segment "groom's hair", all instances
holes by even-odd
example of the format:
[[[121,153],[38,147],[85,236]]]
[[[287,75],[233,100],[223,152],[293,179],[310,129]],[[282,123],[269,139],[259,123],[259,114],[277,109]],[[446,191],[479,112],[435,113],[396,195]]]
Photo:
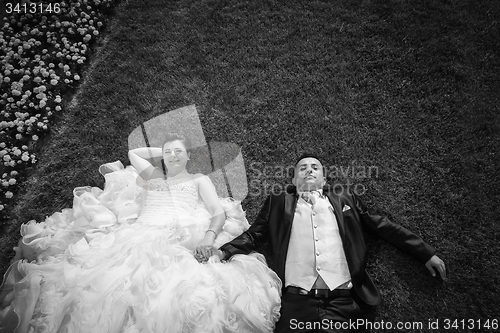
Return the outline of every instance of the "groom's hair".
[[[321,160],[318,155],[312,152],[304,152],[306,153],[302,153],[298,158],[295,163],[295,168],[297,165],[302,159],[307,158],[314,158],[318,160],[321,164],[322,166],[323,164]]]
[[[182,142],[187,152],[190,152],[192,149],[192,145],[191,141],[188,137],[178,133],[170,133],[165,136],[164,142],[163,140],[162,150],[163,148],[163,147],[166,143],[178,140]]]

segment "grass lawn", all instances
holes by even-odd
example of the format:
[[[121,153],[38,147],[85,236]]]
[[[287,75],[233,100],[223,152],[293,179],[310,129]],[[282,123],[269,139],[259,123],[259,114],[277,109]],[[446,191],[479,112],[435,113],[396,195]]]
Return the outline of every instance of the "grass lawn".
[[[72,188],[79,186],[103,186],[104,180],[97,171],[100,164],[119,159],[127,165],[127,135],[142,122],[185,105],[196,104],[207,141],[224,141],[241,145],[252,193],[242,202],[250,222],[254,219],[272,186],[289,184],[290,179],[277,171],[293,163],[300,152],[311,148],[321,154],[330,173],[330,182],[355,183],[365,203],[378,208],[437,248],[439,256],[446,262],[450,278],[444,283],[432,278],[423,265],[410,256],[377,239],[368,238],[371,250],[368,270],[383,295],[384,302],[376,308],[366,308],[372,321],[423,322],[424,327],[413,331],[429,332],[428,319],[449,319],[498,320],[500,258],[498,253],[500,178],[498,173],[500,137],[500,49],[499,24],[500,10],[496,0],[477,2],[453,0],[361,1],[287,1],[129,0],[121,3],[83,78],[84,82],[54,126],[38,154],[39,162],[29,171],[30,177],[24,182],[5,234],[1,238],[1,273],[5,272],[19,236],[19,225],[33,219],[40,221],[46,216],[72,205]],[[455,332],[468,332],[461,322]],[[341,174],[348,167],[356,173]]]

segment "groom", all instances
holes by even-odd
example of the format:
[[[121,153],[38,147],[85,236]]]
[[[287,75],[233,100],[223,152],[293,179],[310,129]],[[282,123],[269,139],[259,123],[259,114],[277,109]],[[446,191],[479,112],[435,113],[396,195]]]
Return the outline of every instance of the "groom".
[[[323,173],[323,167],[318,157],[311,154],[304,154],[297,160],[292,181],[295,186],[291,191],[269,195],[258,217],[248,230],[232,241],[224,245],[216,253],[222,259],[227,259],[236,254],[248,254],[261,244],[268,241],[271,258],[271,267],[283,282],[281,317],[275,328],[275,332],[351,332],[355,327],[356,319],[361,318],[360,308],[351,296],[355,292],[361,300],[370,305],[378,305],[381,300],[380,294],[365,270],[367,250],[363,235],[364,231],[377,235],[396,246],[412,254],[426,266],[433,276],[438,272],[443,280],[446,276],[444,261],[435,255],[435,249],[412,232],[367,208],[356,195],[350,193],[348,187],[325,188],[326,180]]]

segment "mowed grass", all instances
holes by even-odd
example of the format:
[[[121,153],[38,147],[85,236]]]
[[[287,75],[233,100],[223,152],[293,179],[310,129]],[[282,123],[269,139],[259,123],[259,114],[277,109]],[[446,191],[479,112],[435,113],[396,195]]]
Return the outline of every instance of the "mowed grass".
[[[438,254],[447,264],[449,276],[445,283],[433,278],[420,262],[380,240],[368,236],[370,248],[368,270],[385,299],[378,308],[364,307],[372,321],[423,322],[423,327],[412,331],[428,332],[428,319],[478,319],[498,319],[500,258],[498,253],[500,178],[498,174],[500,134],[499,97],[499,8],[495,1],[447,1],[198,1],[128,0],[121,4],[94,56],[81,87],[43,143],[37,164],[29,173],[2,240],[2,273],[6,270],[19,236],[19,225],[31,219],[42,220],[46,216],[72,205],[72,188],[79,186],[103,186],[104,180],[98,172],[98,165],[119,159],[127,165],[127,135],[142,122],[182,106],[196,104],[207,141],[232,142],[242,147],[250,191],[243,204],[250,222],[254,220],[269,190],[290,184],[290,176],[282,173],[303,150],[314,150],[324,158],[331,184],[353,182],[361,195],[362,200],[389,215],[392,220],[412,230],[438,249]],[[460,326],[456,331],[468,331]]]

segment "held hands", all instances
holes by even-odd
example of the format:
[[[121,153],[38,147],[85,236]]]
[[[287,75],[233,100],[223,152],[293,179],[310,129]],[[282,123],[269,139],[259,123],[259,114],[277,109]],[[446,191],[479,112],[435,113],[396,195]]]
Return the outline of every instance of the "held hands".
[[[197,247],[194,254],[195,258],[200,262],[206,262],[213,255],[217,255],[221,260],[223,257],[223,253],[219,250],[213,246],[215,238],[215,232],[208,230],[204,238]]]
[[[208,261],[209,258],[215,255],[219,257],[221,260],[224,256],[222,252],[212,245],[208,246],[204,246],[200,244],[195,251],[195,257],[200,263]]]
[[[438,256],[434,255],[425,263],[425,267],[430,271],[432,276],[435,277],[436,275],[436,270],[440,275],[440,276],[444,281],[446,278],[446,268],[444,263]]]

